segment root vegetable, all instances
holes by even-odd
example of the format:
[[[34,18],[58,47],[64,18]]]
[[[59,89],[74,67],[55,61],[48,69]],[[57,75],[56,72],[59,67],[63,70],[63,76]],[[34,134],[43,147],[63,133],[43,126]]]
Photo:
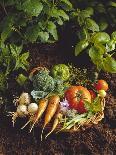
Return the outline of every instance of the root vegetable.
[[[59,123],[59,122],[62,117],[62,113],[58,112],[60,113],[57,113],[55,119],[53,123],[53,124],[51,131],[44,137],[46,138],[54,131]]]
[[[44,120],[44,123],[41,135],[41,139],[42,141],[42,137],[43,131],[47,124],[49,123],[56,112],[59,105],[60,99],[61,98],[57,95],[53,95],[55,96],[51,96],[49,100],[46,112]]]
[[[27,110],[27,106],[25,105],[19,105],[17,108],[17,112],[20,117],[22,117],[28,113]]]
[[[29,103],[28,110],[29,114],[33,114],[37,112],[38,108],[38,105],[35,103],[31,103],[30,105]]]
[[[30,121],[34,122],[33,123],[31,127],[30,132],[31,132],[34,126],[40,118],[46,109],[48,104],[48,99],[41,99],[39,102],[38,106],[38,110],[36,114],[35,114],[33,118],[32,117]]]
[[[15,112],[9,112],[9,116],[13,117],[12,118],[12,121],[13,125],[13,127],[17,117],[24,117],[28,114],[27,107],[26,105],[20,105],[17,107],[17,111]]]
[[[30,95],[27,93],[23,92],[20,96],[19,100],[19,104],[23,104],[28,105],[30,102]]]

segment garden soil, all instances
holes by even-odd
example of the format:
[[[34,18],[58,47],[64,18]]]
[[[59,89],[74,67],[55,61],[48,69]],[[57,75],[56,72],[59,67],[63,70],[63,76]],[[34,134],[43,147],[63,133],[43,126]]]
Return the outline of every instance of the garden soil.
[[[6,116],[0,115],[0,155],[116,155],[116,127],[115,129],[116,122],[116,94],[115,96],[116,90],[115,91],[116,81],[116,74],[110,74],[101,72],[99,76],[100,79],[105,79],[109,84],[109,90],[106,99],[105,116],[103,120],[97,125],[93,125],[93,126],[75,133],[67,133],[53,134],[46,140],[41,142],[40,137],[41,129],[38,127],[35,128],[32,133],[28,133],[28,127],[24,131],[19,128],[24,124],[23,120],[18,120],[14,128],[12,127],[11,118]],[[75,38],[68,36],[68,30],[62,34],[62,39],[57,43],[50,45],[46,44],[38,44],[34,45],[31,44],[24,48],[31,52],[30,65],[31,63],[30,70],[34,67],[40,66],[44,66],[49,68],[58,63],[71,63],[81,68],[85,67],[86,68],[92,69],[93,65],[86,54],[83,54],[77,58],[73,56],[74,48]],[[18,89],[12,81],[10,87],[10,92],[5,92],[9,97],[9,103],[10,99],[12,93],[18,91]]]

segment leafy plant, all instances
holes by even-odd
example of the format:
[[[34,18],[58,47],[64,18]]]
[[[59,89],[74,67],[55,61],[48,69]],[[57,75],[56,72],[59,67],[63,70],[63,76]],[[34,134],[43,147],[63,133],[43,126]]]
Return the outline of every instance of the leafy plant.
[[[110,7],[110,5],[114,5],[112,6],[115,7],[114,3],[108,3],[109,5],[109,7],[102,3],[93,2],[92,4],[90,3],[91,8],[87,6],[87,8],[82,10],[78,9],[73,12],[72,14],[75,19],[76,19],[77,23],[80,28],[77,33],[78,39],[78,41],[75,47],[75,56],[77,56],[83,52],[84,51],[86,51],[89,55],[92,61],[97,67],[98,70],[102,70],[101,69],[107,72],[114,73],[116,73],[116,62],[114,58],[112,57],[114,53],[112,52],[115,50],[116,40],[116,31],[111,34],[111,38],[108,33],[102,31],[104,31],[108,27],[111,21],[110,21],[108,25],[108,22],[105,23],[103,19],[102,21],[104,22],[100,23],[96,17],[96,15],[104,14],[104,18],[106,16],[107,12],[106,12]],[[102,8],[100,13],[99,10],[96,10],[97,7],[101,7]],[[112,24],[114,21],[113,19]],[[94,17],[95,19],[95,20],[93,19]]]
[[[7,81],[9,77],[14,71],[18,71],[20,69],[27,70],[27,69],[29,65],[28,61],[27,60],[29,56],[29,52],[22,53],[22,46],[17,46],[13,44],[10,44],[6,45],[2,43],[1,42],[0,51],[0,67],[1,65],[0,70],[0,92],[2,89],[2,91],[6,89],[7,89],[8,84]]]
[[[43,42],[43,43],[47,42],[51,43],[57,41],[58,39],[57,25],[62,25],[65,21],[69,20],[69,17],[67,13],[68,12],[72,9],[72,5],[69,0],[20,0],[0,0],[0,4],[5,12],[6,16],[1,20],[0,27],[1,39],[3,42],[7,40],[11,41],[12,42],[22,42],[26,43],[31,42]]]

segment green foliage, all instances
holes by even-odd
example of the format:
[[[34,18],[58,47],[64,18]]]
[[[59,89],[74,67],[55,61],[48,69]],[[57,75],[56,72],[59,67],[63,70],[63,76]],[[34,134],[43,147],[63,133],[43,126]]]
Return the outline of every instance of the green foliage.
[[[101,98],[98,96],[97,96],[92,103],[90,103],[86,101],[85,102],[85,106],[88,111],[94,113],[101,112],[102,111]]]
[[[112,57],[114,53],[112,52],[115,50],[116,40],[116,32],[112,32],[111,37],[108,33],[104,32],[103,31],[107,29],[112,23],[112,28],[115,21],[113,18],[112,22],[110,16],[114,16],[113,15],[109,10],[111,9],[111,5],[113,7],[115,7],[115,3],[110,1],[108,4],[101,3],[96,1],[88,4],[83,0],[85,2],[83,2],[85,9],[81,10],[82,9],[75,9],[72,14],[72,17],[76,20],[78,25],[80,28],[77,33],[78,37],[78,41],[75,47],[75,56],[77,56],[83,52],[84,51],[86,51],[89,55],[92,61],[97,67],[97,68],[100,72],[101,69],[107,72],[114,73],[116,73],[116,62],[114,58]],[[99,19],[96,17],[99,16]],[[80,4],[79,1],[78,4]],[[110,18],[110,22],[109,20]]]
[[[69,17],[67,13],[72,10],[72,5],[69,0],[59,0],[61,1],[53,0],[5,0],[7,1],[2,0],[0,3],[2,7],[5,11],[6,15],[3,20],[4,21],[1,21],[0,25],[3,25],[0,28],[1,37],[2,41],[4,41],[8,40],[11,42],[18,43],[16,42],[20,43],[23,41],[24,43],[33,42],[41,42],[45,43],[47,42],[51,43],[57,41],[58,39],[58,35],[57,26],[59,25],[63,25],[65,21],[69,21]],[[10,6],[10,9],[7,9],[8,6]],[[18,35],[18,40],[17,38]]]
[[[78,56],[83,50],[87,48],[88,44],[89,46],[88,40],[84,39],[85,40],[81,40],[80,43],[79,41],[75,47],[75,56]]]
[[[17,81],[19,85],[23,86],[28,79],[26,76],[21,73],[21,75],[20,73],[16,79],[16,81]]]
[[[27,69],[29,65],[28,61],[27,60],[29,56],[29,53],[28,52],[24,53],[22,53],[22,46],[17,46],[13,44],[10,44],[6,45],[2,43],[1,42],[0,51],[0,67],[1,65],[0,70],[0,91],[5,91],[3,90],[7,89],[8,84],[7,81],[9,77],[14,71],[19,71],[17,70],[22,69],[27,70]]]

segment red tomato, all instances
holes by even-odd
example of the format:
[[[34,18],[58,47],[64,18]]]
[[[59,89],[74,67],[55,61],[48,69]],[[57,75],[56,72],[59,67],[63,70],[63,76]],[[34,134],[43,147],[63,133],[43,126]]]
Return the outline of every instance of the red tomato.
[[[91,98],[94,99],[95,99],[96,95],[93,90],[89,90],[90,94],[91,94]]]
[[[106,81],[104,80],[98,80],[97,84],[95,84],[95,88],[98,90],[102,90],[107,91],[108,89],[108,85]]]
[[[87,89],[81,86],[73,86],[68,89],[67,90],[65,93],[65,96],[69,104],[69,107],[73,109],[75,109],[80,113],[84,113],[88,111],[85,109],[84,102],[85,100],[89,102],[91,102],[91,95]]]

